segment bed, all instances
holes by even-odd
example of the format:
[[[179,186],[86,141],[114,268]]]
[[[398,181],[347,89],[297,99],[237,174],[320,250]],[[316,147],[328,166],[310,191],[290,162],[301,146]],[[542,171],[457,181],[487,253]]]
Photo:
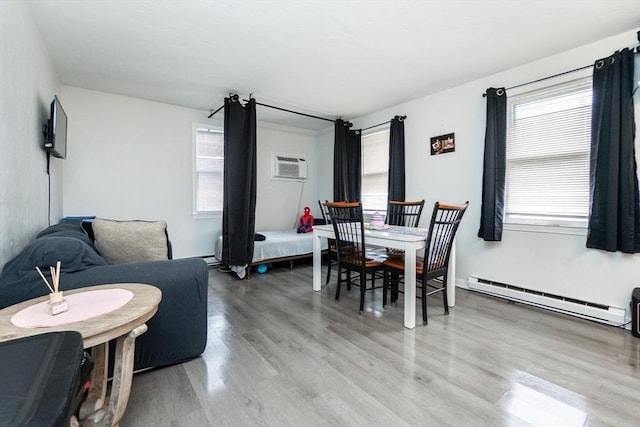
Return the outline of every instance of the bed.
[[[294,259],[313,258],[313,233],[297,233],[297,229],[287,229],[289,230],[265,231],[260,231],[256,233],[265,236],[265,241],[254,241],[254,249],[252,261],[250,267],[268,264],[278,262],[289,262],[292,269]],[[222,236],[220,236],[216,253],[216,258],[222,260]],[[321,248],[324,254],[328,248],[328,244],[326,239],[322,239],[322,244]],[[247,276],[250,276],[251,268],[249,268]]]
[[[313,258],[313,233],[297,233],[297,229],[288,229],[290,230],[268,231],[258,232],[266,237],[264,241],[254,241],[254,251],[251,266],[255,266],[264,265],[277,262],[289,262],[292,270],[294,259]],[[326,252],[328,245],[326,239],[322,239],[322,252]],[[248,274],[250,277],[251,271],[249,268]]]

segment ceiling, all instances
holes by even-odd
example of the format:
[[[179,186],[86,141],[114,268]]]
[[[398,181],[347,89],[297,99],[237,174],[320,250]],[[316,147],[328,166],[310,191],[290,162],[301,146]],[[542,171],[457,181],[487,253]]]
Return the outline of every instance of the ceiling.
[[[246,98],[251,94],[260,102],[325,117],[351,119],[633,29],[640,25],[640,0],[446,0],[416,1],[248,0],[184,1],[114,0],[92,1],[60,0],[28,0],[27,2],[63,84],[209,111],[217,109],[230,92]],[[327,122],[259,107],[258,120],[316,130],[332,126]]]

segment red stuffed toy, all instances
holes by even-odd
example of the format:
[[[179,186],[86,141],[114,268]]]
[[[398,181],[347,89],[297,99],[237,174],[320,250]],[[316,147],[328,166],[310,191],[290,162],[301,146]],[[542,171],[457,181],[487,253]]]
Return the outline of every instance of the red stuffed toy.
[[[314,218],[310,213],[310,209],[307,205],[304,209],[304,214],[300,217],[297,230],[297,233],[302,233],[313,232]]]

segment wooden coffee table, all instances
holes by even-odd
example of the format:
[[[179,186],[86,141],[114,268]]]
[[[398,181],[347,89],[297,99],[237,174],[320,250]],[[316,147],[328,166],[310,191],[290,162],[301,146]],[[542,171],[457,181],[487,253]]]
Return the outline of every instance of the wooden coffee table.
[[[125,411],[130,392],[133,370],[133,362],[135,339],[147,330],[146,322],[156,313],[162,295],[160,290],[150,285],[133,283],[110,284],[65,291],[65,296],[83,292],[106,289],[125,289],[133,292],[133,298],[122,307],[111,312],[85,320],[53,327],[23,328],[15,326],[10,322],[13,315],[30,306],[48,300],[48,295],[17,304],[0,311],[0,342],[54,331],[75,330],[82,335],[85,349],[90,348],[94,364],[94,369],[87,401],[83,405],[80,412],[80,421],[83,426],[117,426]],[[116,338],[116,350],[114,363],[113,380],[110,395],[106,396],[108,368],[108,342]]]

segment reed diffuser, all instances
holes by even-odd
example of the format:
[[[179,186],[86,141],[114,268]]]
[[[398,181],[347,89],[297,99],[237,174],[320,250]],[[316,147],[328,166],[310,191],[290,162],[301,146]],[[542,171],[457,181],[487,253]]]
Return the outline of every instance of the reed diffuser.
[[[36,265],[36,269],[51,292],[49,295],[50,300],[47,304],[47,313],[50,315],[56,315],[68,311],[68,305],[63,296],[63,291],[59,290],[60,269],[61,263],[58,261],[55,268],[50,265],[50,273],[53,287],[48,281],[40,269]]]

